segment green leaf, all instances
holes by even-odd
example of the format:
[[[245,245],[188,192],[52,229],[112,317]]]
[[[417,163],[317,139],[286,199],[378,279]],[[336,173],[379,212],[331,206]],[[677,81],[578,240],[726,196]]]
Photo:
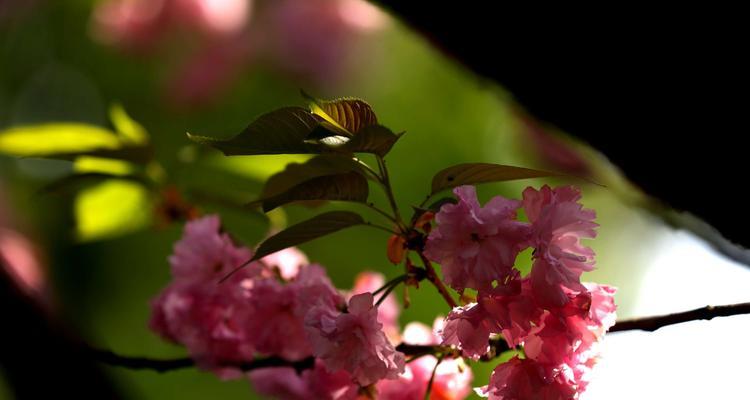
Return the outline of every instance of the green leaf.
[[[432,195],[443,190],[463,185],[507,181],[560,175],[552,172],[504,165],[484,163],[466,163],[449,167],[440,171],[433,177],[432,184]]]
[[[267,198],[261,200],[264,212],[267,212],[282,205],[297,201],[322,200],[331,200],[361,202],[365,202],[369,194],[369,189],[366,178],[360,174],[351,172],[343,174],[319,177],[300,183],[283,194]]]
[[[137,170],[135,165],[124,161],[115,159],[86,156],[82,156],[75,159],[73,165],[73,169],[77,174],[90,173],[101,173],[110,175],[123,176],[134,174]]]
[[[275,252],[313,240],[352,226],[364,224],[363,218],[358,214],[347,211],[332,211],[315,216],[308,220],[296,224],[270,237],[260,244],[255,254],[250,261],[255,261]]]
[[[318,127],[321,118],[300,107],[287,107],[263,115],[254,121],[240,134],[232,138],[225,140],[188,134],[189,138],[198,143],[209,145],[221,151],[227,156],[235,155],[288,154],[312,154],[319,153],[325,149],[319,144],[306,142],[307,136]]]
[[[348,132],[350,136],[357,133],[364,128],[370,126],[377,124],[377,117],[369,104],[363,100],[354,98],[345,98],[328,101],[314,99],[307,95],[303,94],[311,100],[310,107],[312,113],[321,117],[326,121],[345,132]]]
[[[364,128],[360,131],[350,140],[346,144],[341,147],[350,152],[360,152],[377,154],[382,157],[388,153],[401,135],[397,135],[384,126],[378,125],[373,125]]]
[[[216,154],[201,160],[200,164],[215,167],[221,170],[233,173],[243,177],[261,182],[265,181],[274,175],[284,170],[287,165],[291,163],[300,163],[308,161],[311,157],[310,155],[300,155],[296,154],[288,155],[261,155],[250,157],[226,157]]]
[[[311,159],[304,164],[290,163],[285,170],[269,178],[259,199],[250,205],[262,204],[264,211],[269,211],[281,205],[296,201],[313,200],[335,200],[365,202],[369,194],[368,183],[358,163],[350,158],[343,156],[331,154],[324,154]]]
[[[81,156],[90,156],[125,160],[144,164],[151,160],[153,156],[151,148],[145,145],[132,146],[125,143],[129,140],[109,130],[93,125],[78,123],[45,123],[41,124],[16,126],[0,131],[0,152],[20,157],[36,157],[68,160],[72,161]]]
[[[21,157],[45,157],[59,155],[67,155],[97,151],[112,151],[123,147],[120,138],[115,133],[97,126],[80,123],[45,123],[41,124],[16,126],[0,132],[0,152]]]
[[[145,187],[137,183],[120,179],[111,179],[78,192],[75,202],[76,232],[79,240],[88,241],[109,238],[131,232],[143,228],[149,224],[151,220],[152,206],[150,194]]]
[[[348,154],[355,153],[371,153],[376,154],[382,157],[388,153],[401,136],[401,134],[397,135],[384,126],[378,125],[367,126],[351,137],[340,135],[322,125],[310,134],[307,140],[308,142],[320,144],[330,151]]]
[[[359,163],[351,158],[342,155],[334,154],[324,154],[312,158],[303,163],[289,163],[284,170],[270,177],[264,187],[261,197],[269,197],[278,195],[283,193],[302,182],[306,181],[313,178],[341,174],[351,172],[361,172],[361,167]]]
[[[143,145],[147,144],[149,140],[149,136],[144,127],[130,117],[126,112],[122,105],[116,103],[111,106],[109,111],[110,119],[117,132],[121,135],[122,142],[132,145]]]

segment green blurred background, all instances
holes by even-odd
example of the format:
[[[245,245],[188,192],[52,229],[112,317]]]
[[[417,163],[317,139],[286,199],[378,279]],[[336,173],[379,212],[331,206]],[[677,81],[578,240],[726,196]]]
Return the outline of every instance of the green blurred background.
[[[356,96],[368,100],[381,122],[395,131],[407,132],[388,157],[395,191],[402,208],[419,203],[427,193],[432,174],[449,165],[464,162],[490,162],[530,167],[557,168],[530,138],[528,123],[508,92],[479,79],[431,47],[428,42],[392,18],[348,49],[354,62],[334,83],[311,82],[280,72],[271,64],[246,64],[224,92],[206,104],[184,106],[171,103],[164,96],[164,81],[169,78],[174,62],[158,54],[131,54],[91,39],[92,1],[37,2],[1,22],[0,34],[0,130],[22,124],[75,121],[107,127],[109,106],[117,102],[150,133],[157,159],[171,184],[237,200],[251,200],[261,187],[259,179],[283,168],[283,164],[268,157],[240,157],[227,159],[210,150],[199,149],[188,142],[185,132],[221,137],[238,133],[259,114],[287,105],[304,105],[298,90],[305,89],[320,97]],[[183,357],[185,350],[163,341],[148,330],[149,302],[170,279],[166,259],[182,228],[181,224],[162,224],[116,232],[106,238],[83,238],[76,234],[75,194],[39,194],[39,188],[71,172],[71,162],[0,156],[0,189],[12,213],[14,227],[32,239],[40,247],[55,309],[91,344],[123,354],[157,357]],[[665,228],[641,212],[629,208],[613,187],[621,184],[616,174],[599,155],[574,143],[569,147],[585,161],[588,176],[608,184],[607,188],[576,180],[535,180],[481,186],[480,197],[483,201],[497,194],[518,198],[525,185],[572,183],[583,186],[584,204],[597,210],[600,236],[590,244],[598,252],[598,270],[585,278],[618,286],[619,317],[632,316],[642,276]],[[359,271],[370,268],[391,277],[401,273],[385,259],[386,233],[357,227],[301,246],[310,259],[325,265],[337,287],[348,288]],[[162,374],[152,372],[107,368],[127,398],[140,399],[255,398],[247,381],[222,382],[212,375],[189,369]],[[267,233],[268,221],[249,212],[212,201],[200,203],[202,211],[221,213],[227,229],[251,247]],[[79,211],[98,221],[121,213],[127,221],[151,219],[151,207],[157,200],[123,190],[105,208]],[[431,324],[435,317],[448,311],[432,287],[426,286],[411,294],[411,307],[402,313],[402,324],[415,320]],[[279,217],[291,223],[313,215],[314,209],[289,205]],[[473,364],[477,386],[485,383],[494,364]],[[378,218],[356,207],[337,204],[324,207],[355,209]],[[383,197],[375,189],[373,199],[382,203]],[[503,56],[499,47],[487,56]],[[0,374],[0,399],[4,390]]]

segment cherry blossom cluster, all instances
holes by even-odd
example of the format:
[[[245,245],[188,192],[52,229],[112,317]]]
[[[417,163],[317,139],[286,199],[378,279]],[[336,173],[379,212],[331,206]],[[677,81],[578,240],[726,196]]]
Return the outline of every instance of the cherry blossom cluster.
[[[460,358],[443,361],[436,370],[438,360],[430,354],[407,364],[404,354],[394,349],[398,343],[423,344],[438,344],[439,338],[428,327],[414,323],[408,325],[402,335],[398,326],[399,306],[391,294],[376,305],[373,293],[385,283],[382,275],[366,272],[359,275],[352,290],[343,293],[334,287],[322,266],[309,263],[305,255],[295,248],[289,248],[251,263],[220,284],[220,279],[251,257],[251,251],[234,243],[229,235],[222,232],[218,216],[208,216],[187,223],[182,239],[175,244],[173,255],[169,258],[173,280],[153,302],[151,328],[166,339],[184,345],[200,367],[210,370],[225,379],[243,377],[242,365],[268,357],[277,357],[292,363],[314,357],[312,367],[298,371],[292,365],[254,369],[247,374],[257,393],[281,399],[355,399],[364,394],[380,393],[378,398],[390,400],[423,398],[434,370],[431,398],[462,399],[468,395],[473,375]]]
[[[591,368],[596,361],[598,341],[615,321],[614,289],[604,285],[581,283],[581,274],[594,268],[594,252],[581,243],[581,239],[595,237],[595,213],[579,204],[580,192],[572,187],[525,189],[522,201],[495,197],[482,207],[478,202],[474,186],[462,186],[454,190],[458,203],[444,205],[436,216],[438,226],[429,235],[423,254],[442,265],[445,282],[460,292],[470,289],[476,290],[476,301],[454,309],[449,315],[442,330],[442,344],[457,346],[465,357],[478,359],[488,353],[490,336],[501,335],[511,347],[523,346],[524,357],[515,357],[495,369],[487,386],[477,388],[477,392],[494,400],[525,399],[575,399],[585,390]],[[528,248],[533,248],[533,265],[530,273],[524,277],[514,267],[518,254]],[[521,207],[529,221],[520,221],[516,214]]]
[[[598,355],[597,344],[615,320],[614,288],[580,281],[582,273],[594,269],[594,252],[581,242],[596,235],[595,213],[580,204],[581,193],[574,187],[526,189],[520,201],[497,196],[481,207],[473,186],[454,188],[457,201],[444,204],[434,216],[437,226],[433,229],[429,222],[414,225],[425,232],[423,249],[403,242],[404,251],[416,251],[441,265],[445,283],[460,293],[466,303],[453,309],[445,319],[438,318],[433,328],[411,322],[402,332],[399,327],[399,306],[387,288],[392,288],[379,273],[363,272],[349,291],[338,291],[320,265],[310,263],[302,252],[291,247],[257,260],[230,274],[252,256],[252,251],[236,244],[228,234],[222,232],[218,216],[208,216],[188,223],[169,260],[174,281],[154,300],[151,328],[167,339],[185,346],[201,368],[212,370],[224,379],[247,376],[259,393],[281,399],[422,399],[429,392],[432,399],[463,399],[469,395],[473,376],[464,360],[491,359],[492,344],[502,339],[519,354],[494,369],[488,384],[474,391],[493,400],[527,399],[576,400],[585,389]],[[441,349],[409,360],[398,350],[399,343]],[[519,253],[532,247],[532,270],[524,277],[515,266]],[[281,359],[282,363],[245,372],[243,366],[267,358]],[[519,209],[525,213],[526,221],[518,217]]]

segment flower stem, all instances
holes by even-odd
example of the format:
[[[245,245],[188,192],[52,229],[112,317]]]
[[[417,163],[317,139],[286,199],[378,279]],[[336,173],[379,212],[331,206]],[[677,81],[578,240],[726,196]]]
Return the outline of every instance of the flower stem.
[[[377,159],[383,186],[385,191],[386,196],[394,213],[396,219],[400,229],[404,232],[408,231],[405,224],[404,224],[399,211],[391,185],[389,175],[385,161],[382,157],[378,156],[377,155]]]
[[[436,288],[442,297],[446,300],[447,304],[452,308],[450,309],[457,307],[457,303],[455,301],[452,297],[447,288],[440,279],[437,274],[429,259],[420,251],[416,253],[418,253],[424,265],[427,272],[427,278]]]
[[[397,235],[398,233],[394,231],[387,227],[370,222],[365,222],[365,225],[368,226],[384,231],[388,233]]]
[[[432,371],[429,382],[428,382],[425,394],[424,400],[429,400],[431,391],[434,381],[436,373],[436,370],[443,360],[445,354],[441,354],[437,359],[437,360],[436,364]]]
[[[388,289],[392,286],[394,286],[402,282],[408,278],[408,274],[402,274],[388,281],[381,287],[374,292],[373,291],[373,295],[376,295],[381,292]]]

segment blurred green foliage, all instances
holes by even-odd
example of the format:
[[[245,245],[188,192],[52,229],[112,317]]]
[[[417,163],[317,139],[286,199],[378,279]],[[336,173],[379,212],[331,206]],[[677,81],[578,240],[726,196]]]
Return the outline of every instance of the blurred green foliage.
[[[207,107],[192,109],[173,108],[163,101],[161,82],[165,70],[158,60],[128,57],[91,41],[88,32],[91,3],[87,1],[44,2],[25,17],[0,28],[0,130],[39,124],[91,124],[104,130],[117,129],[130,140],[143,141],[143,126],[150,134],[160,171],[154,174],[182,189],[195,189],[205,212],[221,212],[227,230],[253,247],[266,233],[270,222],[258,215],[229,205],[221,200],[249,201],[259,195],[261,180],[282,169],[288,161],[304,162],[306,156],[226,158],[211,150],[196,147],[186,139],[186,131],[217,137],[234,136],[259,114],[288,105],[303,105],[297,84],[271,71],[260,68],[246,71],[225,96]],[[79,197],[37,193],[49,182],[72,173],[75,167],[68,161],[25,159],[0,156],[0,178],[25,230],[46,250],[49,274],[61,314],[93,345],[130,355],[169,357],[185,355],[183,349],[164,342],[148,330],[149,300],[170,280],[166,258],[182,229],[177,223],[167,226],[145,220],[154,202],[139,184],[121,180],[107,180],[85,189]],[[431,48],[423,39],[396,22],[378,36],[361,69],[340,89],[320,89],[319,97],[355,96],[366,99],[378,114],[379,121],[396,132],[407,131],[388,157],[395,192],[402,208],[419,203],[429,193],[432,174],[445,167],[464,162],[489,162],[530,167],[544,167],[523,137],[523,130],[510,95],[482,81]],[[620,315],[627,315],[637,292],[639,266],[648,255],[633,250],[650,240],[649,221],[622,205],[608,189],[574,181],[584,187],[584,202],[599,212],[600,236],[592,245],[597,251],[599,270],[589,275],[590,279],[619,286]],[[365,228],[353,228],[301,246],[311,259],[326,266],[336,286],[348,289],[359,271],[370,268],[391,277],[401,273],[385,257],[387,234]],[[186,370],[162,374],[113,368],[109,369],[128,398],[151,399],[253,398],[249,385],[244,381],[221,382],[211,374]],[[448,311],[431,286],[423,285],[420,291],[410,291],[411,307],[402,313],[402,324],[415,320],[431,324],[435,317]],[[557,178],[484,185],[479,192],[483,200],[497,194],[518,198],[525,185],[568,182]],[[283,213],[273,213],[270,224],[277,226],[311,217],[311,209],[288,205]],[[493,365],[475,364],[476,385],[485,384]],[[113,225],[122,229],[115,238],[82,243],[79,239],[100,238],[102,231],[112,233]],[[314,211],[346,209],[362,212],[361,206],[333,204]],[[383,194],[373,190],[373,200],[385,205]],[[112,110],[112,121],[107,111],[114,104],[122,104]],[[496,49],[491,56],[502,56],[502,49]]]

